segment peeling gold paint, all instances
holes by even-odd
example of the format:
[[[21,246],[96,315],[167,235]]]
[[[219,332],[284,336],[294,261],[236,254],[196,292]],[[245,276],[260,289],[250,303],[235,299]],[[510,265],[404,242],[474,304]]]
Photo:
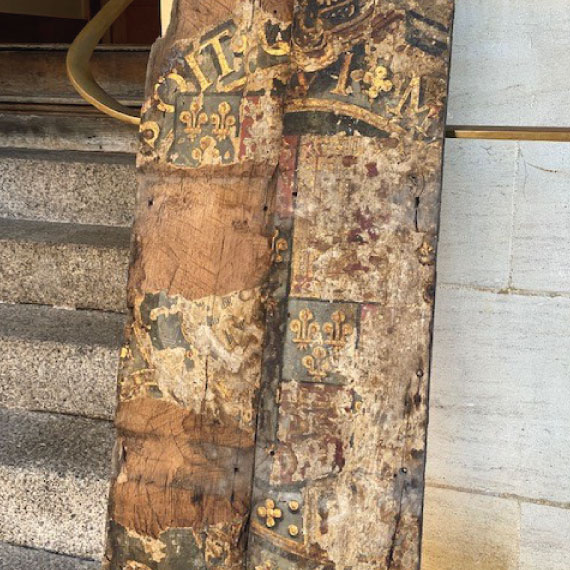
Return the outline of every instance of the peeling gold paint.
[[[132,530],[127,530],[129,536],[139,540],[145,551],[154,562],[159,563],[166,558],[165,545],[160,539],[156,539],[149,536],[141,535]],[[132,564],[139,564],[136,562],[129,562]],[[146,567],[141,565],[141,569]],[[134,568],[138,568],[136,565]]]

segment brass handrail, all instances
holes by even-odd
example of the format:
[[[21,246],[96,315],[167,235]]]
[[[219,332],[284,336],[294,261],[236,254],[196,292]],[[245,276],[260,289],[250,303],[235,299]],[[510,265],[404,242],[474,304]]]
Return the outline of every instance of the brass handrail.
[[[96,16],[83,29],[71,45],[67,57],[66,63],[68,75],[72,84],[82,97],[88,102],[104,113],[122,121],[136,125],[140,125],[140,111],[136,111],[122,105],[99,86],[94,79],[91,72],[89,62],[93,52],[101,38],[123,11],[131,4],[133,0],[109,0]],[[570,128],[514,127],[476,126],[450,126],[445,131],[446,138],[531,141],[570,142]]]
[[[66,60],[67,73],[72,84],[81,96],[88,102],[104,113],[122,121],[136,125],[140,124],[140,111],[130,109],[119,102],[100,87],[93,77],[90,67],[90,59],[95,48],[105,33],[126,8],[131,4],[134,0],[110,0],[84,28],[75,39],[69,49]]]
[[[446,138],[475,139],[498,140],[531,141],[556,142],[570,142],[570,128],[564,127],[509,127],[487,126],[455,126],[449,125],[446,129]]]

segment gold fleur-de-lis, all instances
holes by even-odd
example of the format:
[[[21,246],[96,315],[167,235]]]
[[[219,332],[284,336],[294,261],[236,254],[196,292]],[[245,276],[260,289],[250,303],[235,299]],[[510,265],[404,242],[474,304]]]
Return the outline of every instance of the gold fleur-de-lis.
[[[304,356],[301,361],[303,365],[307,370],[309,375],[316,378],[325,378],[328,374],[330,370],[330,364],[327,351],[323,346],[316,346],[313,350],[311,355]]]
[[[275,506],[275,502],[271,499],[266,499],[264,506],[257,507],[257,513],[260,518],[264,520],[265,524],[268,528],[273,528],[276,524],[276,520],[281,519],[283,515],[281,509]]]
[[[193,100],[188,111],[184,111],[180,113],[180,121],[186,125],[185,129],[184,129],[187,134],[190,141],[194,142],[199,135],[201,134],[203,126],[208,123],[208,117],[206,113],[202,111],[202,105],[197,100]]]
[[[212,130],[213,135],[220,141],[225,140],[231,133],[232,129],[236,124],[236,118],[230,114],[232,110],[230,104],[224,101],[218,105],[218,113],[213,113],[211,117],[211,122],[214,127]]]
[[[370,85],[370,86],[366,92],[371,99],[376,99],[381,92],[390,92],[393,88],[393,82],[387,79],[388,75],[388,69],[383,66],[377,66],[371,71],[365,72],[363,79],[364,82]]]
[[[315,335],[318,334],[320,328],[318,323],[313,322],[314,316],[312,312],[308,309],[301,309],[298,319],[294,319],[290,324],[290,330],[297,335],[293,338],[293,342],[297,345],[300,350],[306,350],[314,339]]]
[[[206,136],[200,140],[199,146],[193,149],[191,153],[192,158],[199,163],[218,160],[220,155],[219,151],[215,145],[215,141],[212,137]]]
[[[323,332],[327,335],[323,343],[331,348],[337,355],[340,350],[346,346],[348,337],[352,334],[354,329],[352,325],[346,322],[346,316],[344,312],[341,311],[337,311],[332,314],[331,318],[332,322],[325,323],[322,328]]]
[[[287,240],[283,238],[279,238],[279,230],[275,229],[272,239],[272,250],[274,254],[274,258],[273,258],[276,263],[280,263],[284,261],[284,257],[280,253],[288,250],[288,245]]]

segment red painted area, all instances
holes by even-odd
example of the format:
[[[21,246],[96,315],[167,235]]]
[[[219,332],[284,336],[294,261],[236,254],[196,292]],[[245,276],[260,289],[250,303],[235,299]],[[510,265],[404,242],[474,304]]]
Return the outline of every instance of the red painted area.
[[[240,127],[239,159],[242,160],[247,156],[248,145],[250,149],[253,143],[247,141],[253,138],[251,131],[251,129],[256,120],[260,120],[262,116],[256,116],[256,108],[259,106],[260,96],[251,96],[245,98],[243,109],[243,118]]]
[[[377,168],[377,164],[374,162],[370,162],[365,165],[365,166],[367,170],[367,176],[370,177],[374,177],[378,176],[379,173]]]
[[[293,214],[293,193],[295,189],[296,181],[296,171],[297,157],[300,137],[296,135],[284,136],[280,154],[277,187],[277,214],[282,218],[290,218]]]

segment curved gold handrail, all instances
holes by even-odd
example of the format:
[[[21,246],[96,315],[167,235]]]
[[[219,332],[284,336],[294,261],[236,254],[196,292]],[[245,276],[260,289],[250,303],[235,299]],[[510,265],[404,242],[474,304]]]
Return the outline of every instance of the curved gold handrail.
[[[446,129],[446,138],[490,140],[530,141],[553,142],[570,142],[570,128],[564,127],[529,127],[523,126],[519,127],[483,126],[457,126],[449,125]]]
[[[109,0],[99,12],[85,27],[71,45],[67,55],[66,65],[69,78],[73,86],[84,99],[98,109],[110,116],[125,122],[137,125],[141,123],[139,110],[134,110],[124,106],[102,89],[96,82],[91,73],[89,62],[95,48],[102,37],[124,10],[131,4],[134,0]],[[570,128],[562,128],[470,126],[456,126],[448,125],[445,132],[446,138],[483,139],[526,141],[539,141],[570,142]]]
[[[90,59],[95,48],[105,33],[126,8],[131,4],[134,0],[110,0],[85,27],[74,40],[69,49],[66,60],[67,74],[73,86],[85,100],[104,113],[122,121],[136,125],[140,124],[140,110],[134,110],[124,106],[100,87],[93,77],[90,67]]]

